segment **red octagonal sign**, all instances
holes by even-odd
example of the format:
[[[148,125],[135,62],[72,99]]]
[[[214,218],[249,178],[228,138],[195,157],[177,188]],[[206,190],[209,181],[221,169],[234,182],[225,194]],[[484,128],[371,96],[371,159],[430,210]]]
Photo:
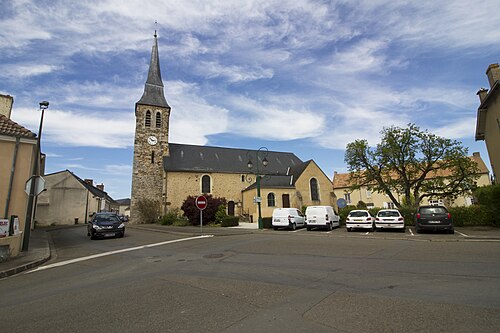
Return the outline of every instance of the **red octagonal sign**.
[[[200,210],[204,210],[207,206],[207,199],[202,195],[200,196],[199,196],[195,199],[195,203],[196,207]]]

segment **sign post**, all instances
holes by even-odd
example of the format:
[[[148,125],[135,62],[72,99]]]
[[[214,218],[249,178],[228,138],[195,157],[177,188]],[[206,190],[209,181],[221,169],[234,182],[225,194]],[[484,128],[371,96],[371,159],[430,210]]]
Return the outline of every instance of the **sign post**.
[[[200,210],[200,230],[202,234],[202,212],[207,206],[207,200],[202,194],[195,199],[195,203],[196,207]]]

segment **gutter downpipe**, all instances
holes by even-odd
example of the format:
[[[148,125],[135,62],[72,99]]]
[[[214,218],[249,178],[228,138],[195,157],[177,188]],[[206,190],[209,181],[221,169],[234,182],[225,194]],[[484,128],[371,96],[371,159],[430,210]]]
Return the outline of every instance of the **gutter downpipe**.
[[[10,205],[10,201],[12,192],[13,182],[15,173],[15,169],[17,160],[17,156],[20,143],[20,137],[16,137],[16,143],[13,158],[9,183],[8,194],[7,193],[6,205],[4,213],[5,214],[4,218],[8,219]]]

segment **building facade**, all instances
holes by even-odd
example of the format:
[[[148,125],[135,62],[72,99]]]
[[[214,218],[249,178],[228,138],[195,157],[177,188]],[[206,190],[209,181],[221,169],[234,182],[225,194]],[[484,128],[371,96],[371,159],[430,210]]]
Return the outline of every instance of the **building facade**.
[[[180,208],[188,196],[195,196],[206,194],[226,199],[227,203],[227,214],[247,217],[253,221],[257,221],[258,209],[254,199],[256,195],[256,170],[248,169],[249,162],[260,165],[264,156],[269,164],[265,167],[261,165],[259,175],[263,177],[261,182],[262,216],[271,216],[274,207],[293,207],[300,208],[304,205],[335,205],[331,181],[317,165],[314,161],[304,162],[292,153],[284,152],[250,150],[169,143],[168,137],[169,119],[171,109],[165,99],[160,71],[157,37],[155,33],[149,71],[143,95],[137,104],[135,110],[136,122],[131,199],[131,223],[141,223],[136,204],[143,199],[155,200],[161,206],[161,214],[165,214],[168,210]]]
[[[360,201],[364,202],[368,208],[396,208],[395,204],[392,201],[386,194],[370,190],[367,186],[362,186],[358,189],[352,189],[351,186],[349,173],[335,173],[333,180],[333,187],[336,197],[345,199],[348,205],[352,205],[356,206]],[[421,204],[439,204],[447,206],[468,206],[473,204],[474,200],[471,192],[470,194],[460,196],[455,199],[425,198]],[[470,158],[475,162],[476,162],[479,170],[479,176],[476,182],[478,186],[486,186],[491,184],[490,180],[489,171],[479,153],[475,152]],[[400,202],[404,195],[395,194],[396,199]]]
[[[87,223],[95,213],[103,211],[109,211],[118,212],[119,206],[104,190],[104,184],[94,185],[93,180],[80,178],[69,170],[65,170],[44,176],[46,191],[42,192],[38,197],[37,204],[36,221],[37,225],[43,226],[58,225],[70,225]]]
[[[481,140],[485,141],[491,165],[493,176],[493,182],[500,185],[500,98],[500,71],[499,64],[497,63],[489,66],[486,72],[490,87],[489,91],[483,87],[477,93],[480,100],[480,105],[477,112],[477,118],[475,138],[476,141]]]
[[[22,246],[22,239],[21,235],[25,230],[28,206],[28,196],[25,190],[27,181],[32,176],[33,168],[36,156],[36,147],[37,141],[36,134],[13,121],[7,115],[11,115],[11,110],[4,109],[0,115],[0,211],[0,220],[11,220],[12,216],[17,216],[19,223],[19,228],[20,234],[0,238],[0,246],[8,246],[8,256],[17,256]],[[8,101],[0,103],[7,107],[12,107],[12,100],[7,97]]]

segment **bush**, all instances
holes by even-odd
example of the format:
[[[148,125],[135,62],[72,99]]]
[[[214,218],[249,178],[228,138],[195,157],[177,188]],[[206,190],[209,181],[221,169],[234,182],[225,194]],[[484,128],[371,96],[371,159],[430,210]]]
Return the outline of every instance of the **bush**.
[[[220,224],[222,224],[223,219],[229,216],[226,213],[226,209],[225,205],[220,205],[217,210],[215,214],[215,223]]]
[[[478,205],[472,205],[474,206],[460,207],[453,207],[449,208],[449,211],[452,216],[453,220],[455,226],[495,226],[495,222],[490,210],[488,208]]]
[[[239,218],[234,216],[225,216],[221,221],[221,227],[229,227],[238,226],[239,224]]]
[[[146,199],[140,199],[136,204],[135,210],[136,208],[141,221],[138,223],[157,223],[159,220],[161,208],[160,210],[160,203],[158,200]]]
[[[207,206],[205,210],[203,210],[203,225],[215,222],[215,215],[219,207],[226,204],[226,198],[215,198],[211,195],[204,195],[207,200]],[[200,213],[199,209],[195,206],[195,200],[197,196],[188,196],[185,200],[180,209],[184,212],[184,215],[189,219],[189,224],[194,225],[200,225]]]
[[[176,209],[169,210],[158,222],[163,225],[173,225],[176,221],[181,220],[187,220],[181,214],[180,210],[178,208],[174,208]]]
[[[486,212],[484,213],[490,216],[486,218],[490,224],[495,226],[500,227],[500,184],[480,187],[475,190],[474,194],[477,199],[480,206]]]

